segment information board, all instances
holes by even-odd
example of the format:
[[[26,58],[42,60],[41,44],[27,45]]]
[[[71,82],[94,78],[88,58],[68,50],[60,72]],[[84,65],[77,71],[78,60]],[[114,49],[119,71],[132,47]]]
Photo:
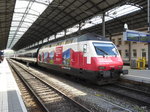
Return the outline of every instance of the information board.
[[[133,30],[126,30],[126,32],[123,32],[123,39],[126,41],[130,41],[143,42],[149,42],[150,44],[150,34],[148,33],[135,31]]]

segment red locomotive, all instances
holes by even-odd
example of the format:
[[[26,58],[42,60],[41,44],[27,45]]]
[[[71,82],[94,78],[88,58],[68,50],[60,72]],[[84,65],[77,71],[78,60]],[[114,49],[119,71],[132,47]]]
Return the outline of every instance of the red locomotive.
[[[115,81],[119,78],[121,73],[126,74],[128,70],[122,70],[123,66],[123,62],[121,57],[115,45],[110,41],[109,41],[105,38],[99,35],[91,33],[89,33],[83,35],[63,40],[51,43],[48,44],[43,46],[39,49],[34,50],[34,52],[32,51],[33,52],[28,51],[29,57],[33,58],[35,63],[36,54],[34,57],[30,55],[34,55],[32,53],[37,54],[37,58],[36,63],[40,66],[45,67],[49,69],[53,69],[59,71],[60,71],[79,77],[90,80],[99,84],[102,84],[111,83]],[[27,56],[27,53],[23,54],[25,55],[26,54]],[[27,62],[27,57],[26,60]]]

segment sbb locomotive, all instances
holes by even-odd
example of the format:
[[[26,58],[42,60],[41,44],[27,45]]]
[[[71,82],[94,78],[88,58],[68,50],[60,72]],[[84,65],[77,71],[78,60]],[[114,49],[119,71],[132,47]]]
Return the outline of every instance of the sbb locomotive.
[[[122,74],[126,74],[128,70],[123,70],[123,62],[121,57],[116,47],[112,42],[107,40],[106,38],[96,34],[90,33],[79,36],[51,43],[48,44],[41,47],[41,48],[30,51],[27,51],[18,55],[17,59],[20,59],[25,61],[32,62],[36,63],[39,66],[63,72],[85,79],[95,82],[99,84],[104,84],[111,83],[119,79],[121,73]]]

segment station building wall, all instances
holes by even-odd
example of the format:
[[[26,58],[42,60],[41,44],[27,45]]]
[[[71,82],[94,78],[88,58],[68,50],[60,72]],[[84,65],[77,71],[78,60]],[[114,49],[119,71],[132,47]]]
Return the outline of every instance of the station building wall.
[[[148,47],[147,43],[142,42],[138,42],[124,41],[123,39],[123,35],[118,35],[111,37],[111,39],[113,42],[117,47],[123,59],[124,63],[129,63],[129,42],[131,46],[130,48],[131,50],[130,49],[131,53],[131,60],[137,60],[140,56],[140,58],[145,57],[146,57],[146,61],[148,58]]]

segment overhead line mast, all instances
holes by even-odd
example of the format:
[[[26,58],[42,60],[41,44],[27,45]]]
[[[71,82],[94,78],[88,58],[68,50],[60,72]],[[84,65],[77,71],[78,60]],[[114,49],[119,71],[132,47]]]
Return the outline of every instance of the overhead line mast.
[[[148,6],[147,11],[147,13],[148,17],[147,15],[148,19],[147,17],[148,23],[148,33],[150,33],[150,0],[147,0],[148,4],[147,8]],[[150,43],[148,43],[148,68],[150,71]]]

